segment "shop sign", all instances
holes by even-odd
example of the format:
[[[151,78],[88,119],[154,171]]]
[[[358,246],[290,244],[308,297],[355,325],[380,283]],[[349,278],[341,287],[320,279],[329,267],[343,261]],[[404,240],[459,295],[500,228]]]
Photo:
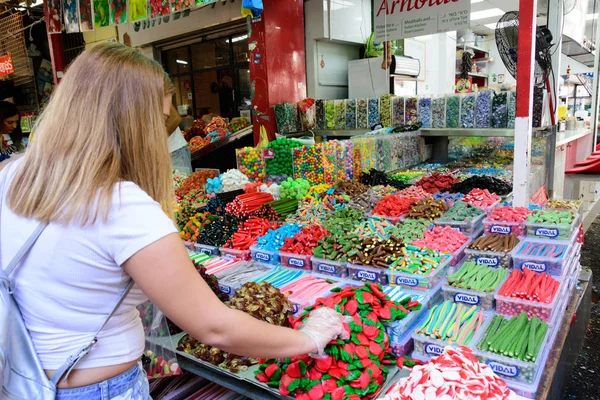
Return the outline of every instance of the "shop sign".
[[[407,38],[468,28],[470,20],[471,0],[375,0],[374,5],[375,40],[380,41]]]
[[[14,73],[14,67],[12,58],[9,53],[9,55],[1,56],[0,59],[0,76],[10,75],[10,74]]]

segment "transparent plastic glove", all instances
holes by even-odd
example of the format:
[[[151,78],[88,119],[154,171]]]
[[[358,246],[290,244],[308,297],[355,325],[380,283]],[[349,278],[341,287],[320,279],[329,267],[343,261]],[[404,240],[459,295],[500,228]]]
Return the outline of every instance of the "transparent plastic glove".
[[[317,353],[309,355],[314,358],[323,357],[325,347],[330,341],[339,337],[344,340],[349,338],[349,334],[342,324],[347,321],[344,316],[332,309],[324,307],[322,307],[312,311],[299,330],[305,333],[313,340],[317,347]]]

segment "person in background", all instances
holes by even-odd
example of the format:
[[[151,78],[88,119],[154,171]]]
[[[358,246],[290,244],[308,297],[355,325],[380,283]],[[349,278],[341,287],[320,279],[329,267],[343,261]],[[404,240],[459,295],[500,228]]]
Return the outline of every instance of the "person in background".
[[[20,115],[16,107],[12,103],[4,101],[0,101],[0,132],[2,135],[0,145],[0,161],[24,150],[23,137],[20,124]]]
[[[164,113],[165,122],[167,127],[168,139],[168,145],[171,158],[172,168],[188,175],[192,173],[191,154],[186,141],[179,127],[182,119],[177,110],[172,104],[172,97],[175,92],[175,89],[169,77],[165,74],[164,80],[165,92],[164,103],[163,105],[165,109],[169,109],[169,113]]]
[[[90,343],[132,279],[135,283],[120,306],[97,336],[97,343],[64,379],[59,379],[56,400],[149,400],[149,387],[146,374],[139,363],[145,344],[144,328],[136,307],[149,299],[174,323],[199,341],[227,352],[254,358],[284,358],[307,354],[323,355],[325,346],[334,338],[350,336],[344,327],[345,317],[329,308],[314,309],[299,330],[268,324],[221,302],[196,270],[173,222],[173,186],[165,119],[170,113],[169,95],[165,96],[164,72],[160,64],[121,44],[103,43],[85,51],[73,61],[36,124],[35,139],[23,155],[0,163],[0,266],[4,270],[38,226],[44,229],[11,277],[11,289],[46,375],[51,379],[65,361]]]

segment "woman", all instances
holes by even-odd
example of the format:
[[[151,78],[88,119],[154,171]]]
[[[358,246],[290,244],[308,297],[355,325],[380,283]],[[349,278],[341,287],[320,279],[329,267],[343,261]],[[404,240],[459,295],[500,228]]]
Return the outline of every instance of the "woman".
[[[191,154],[188,145],[179,127],[181,123],[182,119],[177,110],[172,104],[172,97],[175,92],[175,89],[171,81],[165,73],[165,78],[164,83],[165,87],[164,110],[170,109],[165,115],[166,124],[168,136],[168,148],[170,155],[172,168],[188,175],[192,174]]]
[[[309,317],[301,331],[269,325],[222,304],[195,270],[170,218],[173,193],[164,114],[167,114],[162,67],[133,50],[119,44],[102,44],[84,52],[69,68],[36,126],[36,138],[22,157],[8,162],[0,171],[0,188],[4,187],[0,221],[0,266],[4,268],[41,221],[49,223],[12,278],[14,294],[46,374],[50,378],[64,361],[88,342],[114,306],[131,277],[136,284],[116,313],[98,336],[98,342],[67,378],[58,383],[57,399],[148,399],[148,383],[138,361],[144,349],[144,334],[136,306],[149,298],[174,322],[200,341],[227,351],[252,357],[285,357],[309,353],[321,353],[330,340],[344,333],[341,315],[326,309]]]
[[[0,157],[5,156],[11,156],[16,153],[22,152],[24,148],[22,140],[23,136],[20,125],[20,115],[16,107],[11,103],[4,101],[0,101],[0,133],[2,133],[2,137],[0,143]]]

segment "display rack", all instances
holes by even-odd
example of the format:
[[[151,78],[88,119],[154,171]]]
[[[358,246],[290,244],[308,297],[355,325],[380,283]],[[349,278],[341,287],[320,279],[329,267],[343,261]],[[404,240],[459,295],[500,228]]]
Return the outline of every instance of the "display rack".
[[[213,143],[211,143],[197,151],[193,152],[191,156],[192,161],[197,159],[205,155],[214,151],[219,148],[236,141],[252,133],[253,129],[252,125],[251,125],[219,140]]]

